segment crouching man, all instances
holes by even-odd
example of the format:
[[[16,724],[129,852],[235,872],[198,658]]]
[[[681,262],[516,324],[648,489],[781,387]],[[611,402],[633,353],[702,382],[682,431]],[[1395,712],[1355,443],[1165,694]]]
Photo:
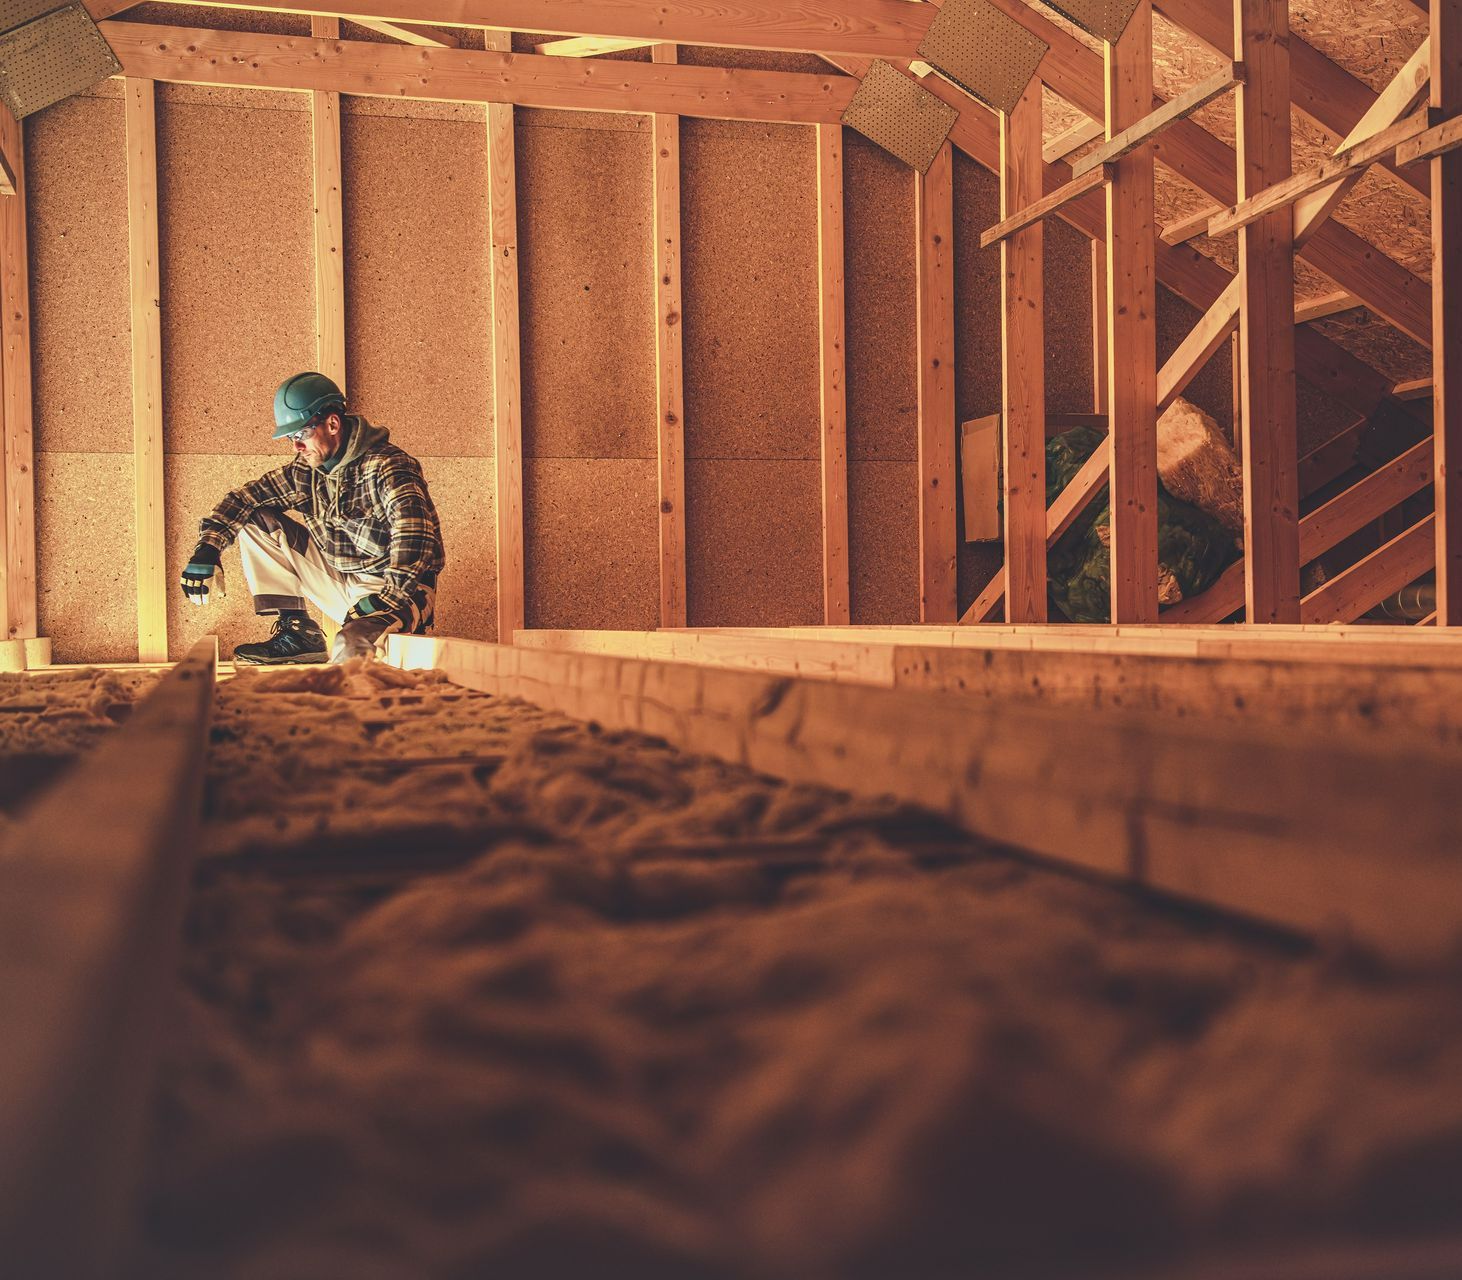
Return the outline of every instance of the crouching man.
[[[182,575],[182,589],[191,601],[205,605],[215,581],[221,585],[220,552],[236,539],[257,614],[277,615],[269,641],[236,646],[234,662],[255,665],[325,662],[327,657],[324,635],[305,611],[308,600],[341,625],[328,657],[333,662],[371,653],[389,632],[425,633],[432,624],[437,576],[445,563],[439,521],[417,460],[389,441],[389,432],[345,411],[345,398],[333,380],[308,371],[287,379],[274,396],[275,438],[290,441],[295,455],[289,463],[228,493],[200,524],[200,541]]]

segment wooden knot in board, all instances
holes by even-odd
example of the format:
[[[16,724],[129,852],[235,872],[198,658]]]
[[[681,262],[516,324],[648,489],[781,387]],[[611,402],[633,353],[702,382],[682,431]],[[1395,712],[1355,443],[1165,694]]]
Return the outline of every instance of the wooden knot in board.
[[[665,321],[667,325],[673,325],[677,323],[680,318],[678,312],[672,311],[666,314]]]
[[[674,506],[672,501],[666,499],[661,501],[660,508],[662,514],[671,514],[674,510]]]
[[[673,412],[667,412],[665,416],[665,420],[668,425],[675,425],[678,420],[677,415]]]

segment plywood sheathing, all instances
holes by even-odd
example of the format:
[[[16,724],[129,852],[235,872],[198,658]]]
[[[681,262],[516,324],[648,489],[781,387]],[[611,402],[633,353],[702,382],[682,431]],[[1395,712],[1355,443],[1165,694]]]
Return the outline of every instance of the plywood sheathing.
[[[134,662],[137,654],[133,465],[130,449],[125,453],[36,453],[37,532],[37,631],[53,639],[53,662]],[[122,402],[130,407],[130,394]]]
[[[788,626],[821,624],[823,615],[819,465],[816,460],[691,458],[686,466],[688,616],[690,626],[746,625]]]
[[[523,449],[526,458],[656,458],[656,419],[652,239],[651,138],[645,133],[527,127],[516,131],[519,215],[520,328],[523,389]]]
[[[524,461],[526,618],[529,628],[614,629],[621,628],[654,629],[659,621],[657,485],[654,458],[528,458]]]
[[[38,451],[131,454],[130,322],[125,142],[121,99],[72,98],[33,115],[25,121],[26,136],[35,446]]]
[[[476,124],[362,116],[353,110],[359,99],[345,98],[342,111],[342,144],[347,362],[350,408],[391,429],[393,440],[416,457],[492,456],[491,320],[487,222],[486,138],[479,107]]]
[[[157,108],[159,215],[163,297],[162,316],[164,439],[168,453],[234,455],[269,451],[274,391],[287,373],[314,367],[314,285],[309,117],[305,113],[159,102]]]

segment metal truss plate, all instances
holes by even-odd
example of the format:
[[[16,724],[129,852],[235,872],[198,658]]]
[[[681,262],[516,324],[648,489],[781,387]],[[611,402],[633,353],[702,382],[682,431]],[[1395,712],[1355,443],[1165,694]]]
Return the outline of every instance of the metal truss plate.
[[[858,131],[921,173],[927,171],[958,117],[956,110],[886,62],[874,60],[842,117],[842,123]]]
[[[1044,0],[1050,7],[1092,35],[1109,43],[1115,43],[1125,30],[1140,0]]]
[[[0,35],[0,97],[18,120],[121,72],[122,67],[82,4],[72,3]]]
[[[1050,46],[987,0],[947,0],[929,27],[918,51],[921,58],[930,63],[939,73],[981,101],[998,110],[1008,112],[1015,107]]]

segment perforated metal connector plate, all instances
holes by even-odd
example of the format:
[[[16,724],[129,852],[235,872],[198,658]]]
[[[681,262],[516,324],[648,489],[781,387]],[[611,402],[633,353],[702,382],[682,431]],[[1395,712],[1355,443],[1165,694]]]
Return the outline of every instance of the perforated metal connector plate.
[[[874,60],[842,117],[842,123],[856,130],[922,174],[927,171],[958,117],[956,110],[886,62]]]
[[[998,110],[1008,112],[1015,107],[1050,46],[987,0],[947,0],[929,27],[917,53],[939,73],[981,101]]]
[[[122,67],[82,4],[74,3],[48,13],[0,36],[0,98],[18,119],[24,117],[121,72]]]
[[[1125,30],[1140,0],[1044,0],[1050,7],[1092,35],[1107,42],[1115,43]]]
[[[57,0],[0,0],[0,32],[9,31],[64,6]]]

